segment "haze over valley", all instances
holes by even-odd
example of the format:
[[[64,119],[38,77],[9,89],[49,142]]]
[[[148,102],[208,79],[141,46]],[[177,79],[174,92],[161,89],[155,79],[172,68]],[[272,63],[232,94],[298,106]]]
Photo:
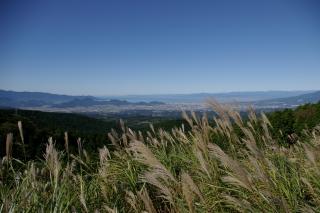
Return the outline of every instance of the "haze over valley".
[[[19,92],[0,90],[0,107],[5,108],[15,108],[53,112],[63,112],[82,113],[90,115],[105,117],[112,116],[152,116],[179,117],[182,111],[194,111],[198,112],[211,111],[206,102],[212,100],[231,105],[236,109],[242,111],[247,110],[248,107],[253,107],[258,110],[272,111],[287,108],[294,108],[300,105],[308,103],[317,103],[320,99],[320,91],[276,91],[254,92],[209,93],[191,94],[160,95],[118,96],[107,97],[83,96],[73,96],[34,92]]]

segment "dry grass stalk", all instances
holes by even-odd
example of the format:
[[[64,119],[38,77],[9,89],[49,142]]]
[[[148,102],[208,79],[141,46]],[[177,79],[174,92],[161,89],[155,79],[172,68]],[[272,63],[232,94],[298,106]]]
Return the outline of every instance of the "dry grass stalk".
[[[118,139],[114,134],[110,133],[108,133],[108,137],[112,144],[112,146],[113,144],[115,148],[120,149],[119,142],[118,144]]]
[[[267,145],[266,141],[267,143],[267,140],[270,146],[272,142],[273,144],[274,142],[268,127],[266,123],[264,122],[261,124],[264,131],[264,135],[261,136],[266,138],[263,140],[265,146],[266,145]]]
[[[55,184],[56,185],[57,185],[59,177],[60,169],[61,169],[61,165],[59,161],[59,158],[58,153],[54,147],[52,137],[50,137],[47,144],[46,151],[44,156],[49,170],[50,172],[50,176],[54,175],[53,176]]]
[[[188,202],[189,208],[190,210],[192,205],[189,205],[190,204],[192,204],[192,193],[196,194],[200,199],[203,203],[204,201],[203,197],[198,187],[194,182],[188,173],[184,172],[182,172],[181,178],[182,190],[186,199],[187,203]]]
[[[126,134],[122,134],[122,139],[121,137],[122,140],[121,141],[124,147],[127,147],[128,145],[128,138]],[[129,137],[130,139],[130,136]]]
[[[156,133],[154,127],[152,123],[150,123],[149,126],[153,134],[155,134]]]
[[[268,118],[265,114],[265,113],[262,112],[261,115],[262,121],[268,125],[268,126],[272,127],[272,125]]]
[[[125,132],[126,130],[125,124],[123,120],[121,118],[119,122],[120,122],[120,125],[122,132]]]
[[[38,168],[37,170],[33,162],[32,163],[28,165],[27,169],[25,170],[25,174],[30,181],[31,189],[29,190],[37,190],[39,186],[41,186],[37,180],[37,174],[39,173]]]
[[[317,166],[316,161],[316,157],[314,153],[310,147],[309,145],[305,144],[303,144],[303,146],[307,159],[315,166]]]
[[[219,117],[229,125],[231,124],[230,118],[228,112],[229,111],[231,111],[230,107],[227,105],[223,105],[212,99],[211,100],[207,100],[207,105],[213,109],[213,111],[217,113]]]
[[[243,126],[243,122],[239,112],[235,111],[236,110],[229,109],[228,113],[229,115],[238,126],[241,127]]]
[[[125,198],[127,203],[128,203],[135,212],[138,212],[137,205],[137,201],[136,197],[132,191],[127,191],[126,189],[126,198]]]
[[[188,185],[187,185],[183,179],[181,180],[182,188],[182,192],[187,203],[189,210],[189,212],[193,213],[194,212],[193,201],[193,196],[194,198],[193,194],[190,189]]]
[[[99,149],[99,154],[100,164],[101,166],[105,164],[111,157],[110,153],[107,147],[105,146],[102,147],[104,148]]]
[[[182,113],[182,118],[187,121],[187,123],[191,126],[189,127],[193,127],[193,121],[184,110]]]
[[[139,192],[138,193],[139,198],[143,201],[145,208],[148,213],[157,213],[157,212],[150,197],[149,196],[148,192],[146,188],[144,188]]]
[[[140,130],[138,133],[138,140],[144,142],[144,138],[142,133]]]
[[[6,158],[9,160],[11,160],[12,156],[12,152],[13,140],[13,135],[12,133],[8,133],[6,139]]]
[[[179,129],[177,129],[174,133],[176,138],[181,142],[184,144],[189,144],[190,142],[190,140],[184,131],[185,130]]]
[[[81,158],[83,150],[82,149],[82,142],[80,137],[77,139],[78,153],[80,157]]]
[[[252,212],[251,204],[247,201],[243,200],[240,200],[236,198],[229,195],[224,195],[223,197],[227,203],[231,205],[231,206],[236,208],[239,212],[243,212],[245,209],[245,212]]]
[[[200,124],[200,122],[195,112],[193,111],[192,110],[191,115],[193,119],[194,122],[195,120],[196,125],[199,126]]]
[[[21,140],[23,152],[23,154],[26,161],[26,157],[25,142],[23,133],[22,122],[20,121],[18,121],[18,127]]]
[[[220,147],[214,144],[209,144],[208,147],[211,153],[219,159],[222,164],[226,167],[230,168],[233,173],[236,177],[230,177],[228,176],[224,178],[224,180],[234,185],[238,185],[250,191],[252,190],[252,185],[247,171],[236,161],[231,158],[226,154],[222,151]]]
[[[254,109],[251,105],[248,109],[248,113],[249,121],[254,124],[257,124],[258,120],[256,116],[256,114]]]
[[[79,198],[81,205],[82,203],[83,209],[86,211],[84,212],[88,212],[88,210],[85,199],[84,186],[84,185],[83,181],[82,176],[78,175],[77,177],[79,182],[80,187],[80,191]]]
[[[166,174],[172,181],[176,182],[174,177],[173,176],[159,160],[155,157],[150,149],[143,143],[141,141],[135,140],[130,143],[129,150],[132,151],[137,160],[138,160],[144,164],[150,166],[150,167],[155,169],[160,170]]]
[[[69,154],[69,141],[68,132],[64,132],[65,147],[66,152]]]
[[[174,190],[174,188],[172,192],[169,181],[170,178],[167,173],[162,171],[163,170],[155,169],[154,170],[150,172],[146,172],[142,177],[141,179],[145,182],[146,182],[158,188],[159,191],[161,195],[160,197],[164,198],[172,204],[174,203],[174,197],[172,193]]]
[[[208,167],[206,160],[205,160],[203,155],[201,151],[197,148],[195,148],[193,152],[194,152],[194,154],[198,160],[198,162],[200,163],[201,169],[209,176],[207,177],[211,177],[209,172]]]
[[[104,205],[104,208],[106,212],[111,213],[118,213],[118,211],[116,207],[112,208],[108,207],[110,206]]]
[[[24,146],[24,137],[23,133],[22,122],[20,121],[18,121],[18,127],[20,135],[21,140]]]
[[[154,156],[152,152],[145,144],[140,141],[135,140],[130,143],[129,151],[130,150],[132,152],[136,159],[144,164],[149,166],[152,170],[148,172],[147,172],[140,178],[144,181],[158,188],[158,189],[161,194],[161,196],[172,204],[174,203],[173,201],[173,197],[172,192],[170,187],[167,187],[171,184],[176,184],[177,182],[174,177],[158,159]]]

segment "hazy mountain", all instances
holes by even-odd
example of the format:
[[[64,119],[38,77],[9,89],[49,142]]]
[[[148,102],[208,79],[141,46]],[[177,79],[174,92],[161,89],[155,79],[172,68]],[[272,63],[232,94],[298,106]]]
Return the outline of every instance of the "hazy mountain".
[[[80,99],[89,98],[92,96],[77,96],[61,95],[48,93],[38,92],[18,92],[12,91],[0,90],[0,106],[3,107],[35,107],[47,105],[57,104],[65,102],[70,101],[77,98]]]
[[[316,91],[316,92],[309,93],[301,95],[294,96],[292,97],[282,98],[272,99],[255,102],[254,105],[259,106],[271,106],[292,107],[308,103],[316,103],[320,101],[320,91]]]
[[[311,93],[307,91],[281,91],[249,92],[212,93],[183,94],[169,95],[142,95],[120,96],[105,97],[83,96],[76,96],[62,95],[39,92],[19,92],[0,90],[0,107],[15,107],[19,108],[28,107],[40,107],[45,106],[59,108],[86,107],[92,106],[105,105],[121,106],[132,105],[157,106],[166,103],[202,103],[211,98],[215,99],[221,102],[237,102],[241,103],[246,102],[255,102],[256,105],[285,104],[295,105],[296,104],[301,104],[309,102],[314,102],[318,100],[316,94],[318,93]]]
[[[131,105],[147,105],[151,106],[163,104],[165,103],[155,101],[147,102],[137,102],[133,103],[126,100],[119,100],[115,99],[107,100],[102,100],[92,96],[74,96],[53,94],[49,93],[37,92],[20,92],[0,90],[0,107],[10,108],[11,107],[23,108],[24,107],[37,107],[46,106],[60,108],[83,107],[95,106],[100,105],[112,105],[116,106]]]
[[[159,95],[139,95],[117,96],[106,96],[101,98],[112,98],[130,101],[134,102],[141,101],[159,101],[167,103],[202,103],[211,98],[221,102],[242,102],[257,101],[269,99],[283,98],[295,96],[305,94],[314,91],[255,91],[253,92],[239,92],[217,93],[205,93],[183,94],[171,94],[165,95],[167,94]]]

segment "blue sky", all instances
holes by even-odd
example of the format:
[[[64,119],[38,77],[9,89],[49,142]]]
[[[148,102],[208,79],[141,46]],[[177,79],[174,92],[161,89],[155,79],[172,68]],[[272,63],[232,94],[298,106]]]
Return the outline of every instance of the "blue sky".
[[[29,1],[1,0],[0,7],[0,88],[21,91],[39,91],[69,94],[111,95],[213,92],[271,90],[303,90],[320,89],[320,4],[318,0],[213,0],[209,1],[195,0],[103,0],[99,1],[87,0],[50,0]]]

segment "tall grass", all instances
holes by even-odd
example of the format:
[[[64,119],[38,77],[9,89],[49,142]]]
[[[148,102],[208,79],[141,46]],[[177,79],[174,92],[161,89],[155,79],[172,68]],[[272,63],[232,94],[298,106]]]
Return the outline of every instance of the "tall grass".
[[[293,146],[285,148],[270,134],[272,127],[265,114],[257,115],[250,109],[248,120],[242,120],[240,113],[211,101],[210,105],[218,114],[215,118],[199,117],[192,113],[183,115],[190,126],[191,131],[185,131],[184,126],[175,128],[168,132],[160,129],[155,130],[152,125],[145,135],[127,128],[121,121],[122,132],[111,131],[108,135],[113,145],[99,149],[99,156],[90,156],[82,147],[80,137],[77,141],[79,150],[76,156],[69,153],[68,145],[69,141],[67,132],[65,135],[65,151],[57,151],[54,146],[54,138],[49,138],[43,160],[21,162],[11,156],[13,136],[8,133],[6,157],[1,161],[0,176],[0,211],[5,212],[70,212],[232,212],[320,212],[320,127],[312,130],[305,141],[299,141]],[[22,124],[19,123],[20,137],[23,137]]]

